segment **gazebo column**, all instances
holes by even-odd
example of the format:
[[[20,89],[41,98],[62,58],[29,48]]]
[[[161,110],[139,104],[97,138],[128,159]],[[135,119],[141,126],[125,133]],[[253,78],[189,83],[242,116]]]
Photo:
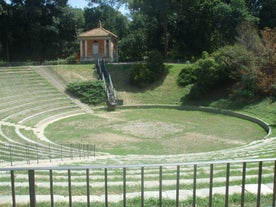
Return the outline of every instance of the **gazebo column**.
[[[88,55],[87,50],[88,49],[87,46],[87,40],[85,40],[85,57],[87,58]]]
[[[109,41],[109,53],[110,61],[113,62],[113,47],[111,39]]]
[[[107,40],[105,38],[104,43],[104,56],[106,59],[107,55]]]
[[[83,58],[83,40],[80,40],[80,58]]]

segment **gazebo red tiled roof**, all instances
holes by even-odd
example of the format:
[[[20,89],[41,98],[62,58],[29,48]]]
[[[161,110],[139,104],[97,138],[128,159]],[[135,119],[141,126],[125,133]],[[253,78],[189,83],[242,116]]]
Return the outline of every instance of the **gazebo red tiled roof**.
[[[102,27],[101,23],[99,23],[99,27],[85,32],[80,34],[79,37],[80,39],[84,38],[95,37],[106,37],[110,36],[116,38],[118,38],[116,37],[118,36],[113,33],[107,30]]]

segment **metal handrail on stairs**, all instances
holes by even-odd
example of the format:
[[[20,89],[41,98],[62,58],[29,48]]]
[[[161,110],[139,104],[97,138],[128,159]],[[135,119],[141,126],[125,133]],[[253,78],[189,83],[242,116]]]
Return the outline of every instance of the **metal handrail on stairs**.
[[[104,60],[102,59],[98,59],[97,62],[97,71],[101,80],[104,82],[104,85],[107,98],[107,103],[109,107],[115,108],[116,104],[117,106],[117,101],[118,101],[116,92],[112,82],[112,80],[107,68],[107,66]]]

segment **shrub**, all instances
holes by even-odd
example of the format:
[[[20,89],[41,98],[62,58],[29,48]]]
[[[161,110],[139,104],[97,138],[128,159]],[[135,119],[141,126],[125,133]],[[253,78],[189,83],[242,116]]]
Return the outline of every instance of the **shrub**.
[[[67,90],[75,95],[80,98],[81,101],[85,103],[90,104],[96,105],[97,104],[102,103],[105,101],[105,97],[104,86],[102,81],[96,80],[98,81],[88,81],[69,83],[67,86]]]
[[[257,94],[258,90],[258,77],[260,74],[258,69],[254,67],[251,68],[242,70],[240,70],[240,80],[236,82],[232,88],[231,93],[231,97],[236,99],[245,98],[250,99],[254,98]]]
[[[219,65],[220,69],[220,74],[221,78],[223,76],[228,79],[234,80],[236,81],[240,79],[240,71],[243,70],[248,70],[248,69],[253,67],[255,59],[252,53],[246,50],[246,48],[240,45],[235,45],[233,46],[226,46],[220,49],[216,52],[212,54],[215,60]]]
[[[130,81],[132,84],[142,88],[147,86],[151,84],[156,81],[161,80],[159,79],[163,78],[166,73],[166,68],[163,63],[163,59],[161,53],[157,51],[153,51],[149,53],[149,54],[145,64],[141,64],[133,65],[131,69],[130,77]]]
[[[167,72],[165,67],[163,63],[163,59],[162,55],[159,51],[155,50],[154,50],[150,52],[146,61],[146,64],[147,66],[153,74],[153,77],[154,81],[158,80],[163,77],[166,73]]]
[[[189,84],[195,83],[191,91],[192,94],[193,92],[193,97],[196,97],[205,94],[211,90],[220,80],[219,72],[220,68],[220,65],[216,62],[214,58],[207,53],[204,53],[202,58],[197,61],[193,64],[187,65],[180,73],[177,80],[179,86],[185,86]]]
[[[71,55],[66,58],[66,62],[69,64],[76,64],[77,62],[77,56],[78,55],[74,54],[72,55]]]
[[[197,68],[195,64],[187,64],[181,71],[178,76],[177,79],[177,84],[182,87],[184,87],[190,84],[191,84],[195,83],[197,79],[195,75],[195,72],[194,72],[196,69]]]
[[[151,70],[145,65],[147,64],[137,64],[132,66],[130,76],[130,80],[132,84],[142,88],[148,85],[152,82],[154,78],[153,79],[153,74]]]

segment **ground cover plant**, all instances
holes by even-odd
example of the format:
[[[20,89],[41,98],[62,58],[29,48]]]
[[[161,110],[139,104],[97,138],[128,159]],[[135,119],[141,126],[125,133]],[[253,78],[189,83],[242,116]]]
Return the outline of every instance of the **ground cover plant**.
[[[67,90],[71,93],[78,97],[83,103],[90,104],[94,104],[94,105],[102,103],[105,101],[105,96],[104,85],[102,81],[98,80],[91,80],[89,81],[73,82],[68,84],[67,86]]]

